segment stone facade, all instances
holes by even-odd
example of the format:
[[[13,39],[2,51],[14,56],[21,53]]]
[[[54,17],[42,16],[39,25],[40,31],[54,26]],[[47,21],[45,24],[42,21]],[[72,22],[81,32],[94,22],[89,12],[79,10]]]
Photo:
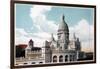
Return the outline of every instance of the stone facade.
[[[71,40],[69,40],[69,29],[67,23],[65,21],[65,17],[63,14],[61,21],[60,25],[59,23],[58,33],[57,31],[58,40],[55,40],[52,33],[51,38],[51,40],[50,41],[46,41],[45,44],[45,63],[52,63],[57,62],[57,63],[61,62],[65,62],[76,61],[80,58],[79,54],[81,51],[81,44],[79,40],[80,39],[76,37],[74,33],[73,35],[73,39]],[[46,54],[47,52],[47,56]]]

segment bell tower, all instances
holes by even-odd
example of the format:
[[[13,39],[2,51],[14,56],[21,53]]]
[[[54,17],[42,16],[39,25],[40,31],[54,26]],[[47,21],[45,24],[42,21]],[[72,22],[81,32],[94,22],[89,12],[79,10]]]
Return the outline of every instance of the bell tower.
[[[34,46],[34,42],[31,38],[29,42],[29,47],[32,49]]]

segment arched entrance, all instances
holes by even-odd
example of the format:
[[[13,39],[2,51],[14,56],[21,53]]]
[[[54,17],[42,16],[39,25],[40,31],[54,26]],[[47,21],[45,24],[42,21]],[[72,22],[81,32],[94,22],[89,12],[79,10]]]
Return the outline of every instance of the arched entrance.
[[[59,62],[63,62],[63,56],[61,54],[59,57]]]
[[[70,61],[73,61],[73,55],[70,55]]]
[[[68,60],[68,55],[66,55],[65,58],[65,62],[69,61]]]
[[[57,62],[57,56],[55,56],[57,55],[53,56],[53,62]]]

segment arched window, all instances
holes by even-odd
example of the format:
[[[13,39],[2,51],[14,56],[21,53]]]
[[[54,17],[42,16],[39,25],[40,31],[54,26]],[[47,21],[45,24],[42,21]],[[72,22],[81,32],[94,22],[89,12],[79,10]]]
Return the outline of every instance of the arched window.
[[[39,62],[39,64],[42,64],[44,62]]]
[[[35,64],[35,62],[30,63],[33,64]]]
[[[75,55],[73,55],[73,62],[75,59]]]
[[[63,62],[63,56],[61,54],[59,57],[59,62]]]
[[[74,56],[70,55],[70,61],[73,61],[73,57]]]
[[[57,62],[57,56],[55,56],[57,55],[53,56],[53,62]]]
[[[66,55],[65,58],[65,62],[69,61],[68,60],[68,55]]]

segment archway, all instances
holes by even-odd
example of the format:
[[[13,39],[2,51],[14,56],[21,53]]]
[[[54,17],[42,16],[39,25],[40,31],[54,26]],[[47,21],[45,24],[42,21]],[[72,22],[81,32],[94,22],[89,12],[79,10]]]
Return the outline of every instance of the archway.
[[[73,61],[73,55],[70,55],[70,61]]]
[[[57,56],[55,56],[57,55],[53,56],[53,62],[57,62]]]
[[[59,62],[63,62],[63,56],[61,54],[59,57]]]
[[[65,58],[65,62],[69,61],[68,60],[68,55],[66,55]]]

